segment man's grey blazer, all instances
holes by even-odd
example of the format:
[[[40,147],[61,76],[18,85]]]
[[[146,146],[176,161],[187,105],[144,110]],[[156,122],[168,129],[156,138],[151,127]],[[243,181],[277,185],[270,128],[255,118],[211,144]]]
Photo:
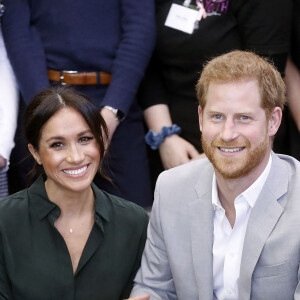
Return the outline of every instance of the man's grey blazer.
[[[213,167],[207,159],[201,159],[164,172],[160,175],[156,185],[155,198],[150,222],[148,228],[148,237],[143,255],[141,267],[137,274],[132,296],[148,293],[152,299],[213,300],[213,263],[212,259],[213,233],[213,224],[212,187]],[[300,163],[291,157],[272,153],[272,166],[266,182],[251,212],[245,237],[241,262],[239,282],[239,300],[253,299],[258,300],[281,300],[300,299],[299,271],[300,253]]]

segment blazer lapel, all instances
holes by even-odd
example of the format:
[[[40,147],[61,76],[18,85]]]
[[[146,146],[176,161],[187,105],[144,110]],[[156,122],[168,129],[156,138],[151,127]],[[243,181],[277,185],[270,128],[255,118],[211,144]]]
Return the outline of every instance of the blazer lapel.
[[[244,241],[240,272],[239,287],[239,299],[243,300],[250,299],[251,289],[251,280],[253,272],[267,239],[271,233],[284,210],[284,208],[279,204],[278,199],[286,193],[288,184],[288,172],[284,164],[282,164],[279,158],[272,153],[272,166],[268,177],[264,187],[253,208],[249,220]]]
[[[197,199],[189,204],[189,211],[192,253],[193,264],[199,297],[201,299],[209,300],[213,299],[213,271],[212,256],[213,234],[213,209],[211,199],[211,189],[212,181],[211,176],[207,176],[211,179],[202,180],[201,185],[196,186],[196,191],[198,195]],[[207,181],[206,185],[203,181]]]

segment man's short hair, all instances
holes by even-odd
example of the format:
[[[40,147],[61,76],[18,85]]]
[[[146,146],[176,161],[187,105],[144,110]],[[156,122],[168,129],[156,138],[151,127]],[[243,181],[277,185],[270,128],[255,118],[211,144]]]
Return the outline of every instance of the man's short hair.
[[[203,110],[206,104],[208,88],[210,83],[225,83],[249,80],[256,80],[260,91],[262,108],[265,109],[267,116],[271,113],[275,107],[279,107],[283,110],[286,100],[286,90],[284,82],[280,74],[270,62],[263,58],[251,52],[241,51],[233,51],[217,57],[208,62],[204,68],[196,87],[197,96],[198,98],[200,106]]]

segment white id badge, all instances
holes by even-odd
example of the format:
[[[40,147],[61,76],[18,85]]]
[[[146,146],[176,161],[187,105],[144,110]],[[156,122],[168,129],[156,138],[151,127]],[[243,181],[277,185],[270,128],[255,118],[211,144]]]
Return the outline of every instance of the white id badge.
[[[166,26],[185,32],[189,34],[192,34],[194,30],[195,23],[197,19],[198,11],[184,6],[173,3],[171,7],[165,22],[165,26]]]

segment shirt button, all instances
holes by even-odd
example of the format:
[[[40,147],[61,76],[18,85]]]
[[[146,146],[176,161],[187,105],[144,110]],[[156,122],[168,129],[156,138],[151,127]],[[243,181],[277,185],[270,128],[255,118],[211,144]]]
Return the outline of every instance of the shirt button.
[[[232,294],[232,290],[228,289],[226,289],[226,293],[230,295]]]

